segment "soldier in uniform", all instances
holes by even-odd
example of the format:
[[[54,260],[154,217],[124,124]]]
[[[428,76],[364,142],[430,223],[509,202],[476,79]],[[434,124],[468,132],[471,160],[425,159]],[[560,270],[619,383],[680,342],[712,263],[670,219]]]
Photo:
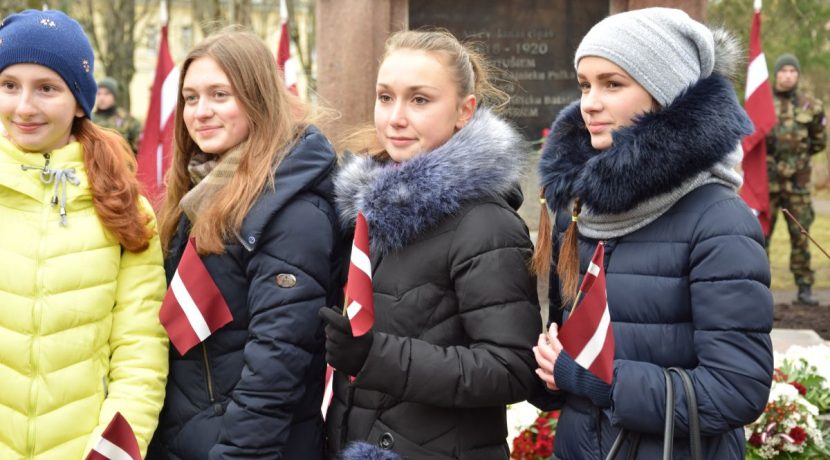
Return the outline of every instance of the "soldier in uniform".
[[[822,102],[797,88],[800,66],[798,59],[792,54],[783,54],[776,61],[774,68],[775,73],[774,100],[778,122],[767,138],[767,157],[772,226],[773,229],[780,209],[787,208],[807,231],[815,218],[810,196],[811,156],[823,151],[827,144],[826,121]],[[790,267],[798,287],[797,303],[812,306],[819,305],[810,292],[815,277],[810,265],[809,240],[802,234],[796,224],[786,218],[791,245]],[[767,247],[771,237],[771,233],[767,239]]]
[[[118,84],[116,80],[110,77],[106,77],[98,82],[98,87],[95,110],[92,116],[92,121],[102,127],[115,130],[121,134],[127,141],[131,147],[134,154],[138,152],[138,144],[142,130],[141,123],[129,114],[126,110],[122,109],[117,106],[118,89]]]

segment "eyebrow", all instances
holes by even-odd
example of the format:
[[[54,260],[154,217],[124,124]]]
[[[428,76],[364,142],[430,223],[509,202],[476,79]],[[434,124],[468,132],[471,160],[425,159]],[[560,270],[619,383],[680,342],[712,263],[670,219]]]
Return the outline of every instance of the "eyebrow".
[[[411,91],[418,91],[424,89],[438,90],[438,88],[430,85],[413,85],[415,86],[410,86],[405,89],[407,89]],[[387,89],[391,88],[391,86],[385,83],[379,82],[378,81],[377,86],[382,88]]]
[[[224,84],[226,83],[221,83],[219,84],[212,84],[207,87],[207,90],[211,90],[219,88],[223,89],[228,88],[232,88],[231,84],[230,83]],[[195,87],[191,86],[182,86],[182,91],[188,90],[192,91],[196,91]]]
[[[630,78],[626,75],[618,72],[606,72],[598,75],[597,74],[597,79],[600,80],[605,80],[614,77]],[[586,79],[586,77],[582,74],[577,74],[577,78],[580,79]]]

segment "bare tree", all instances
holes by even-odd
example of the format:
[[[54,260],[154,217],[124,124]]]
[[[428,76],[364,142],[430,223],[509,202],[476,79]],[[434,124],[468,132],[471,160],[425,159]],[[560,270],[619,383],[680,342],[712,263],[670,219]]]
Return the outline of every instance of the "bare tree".
[[[130,95],[127,89],[135,73],[134,57],[136,30],[136,24],[144,21],[151,11],[158,11],[149,7],[150,0],[139,1],[141,7],[141,12],[137,13],[136,0],[83,0],[74,6],[78,11],[77,18],[85,28],[97,56],[96,64],[103,73],[116,79],[124,90],[119,92],[118,99],[118,105],[129,111],[130,105]]]
[[[226,18],[224,10],[220,3],[220,0],[191,0],[191,8],[193,20],[196,24],[200,31],[202,36],[206,36],[222,28],[226,23]]]

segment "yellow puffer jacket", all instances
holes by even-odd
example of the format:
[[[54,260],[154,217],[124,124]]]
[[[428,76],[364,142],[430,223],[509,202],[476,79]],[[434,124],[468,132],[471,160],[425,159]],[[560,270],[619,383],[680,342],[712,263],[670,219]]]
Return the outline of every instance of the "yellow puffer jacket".
[[[74,169],[77,186],[68,181],[64,184],[44,183],[39,169],[24,169],[20,166],[44,167],[45,155],[21,152],[0,135],[0,428],[0,459],[81,460],[117,411],[131,423],[143,454],[156,427],[163,400],[168,367],[168,340],[157,315],[166,288],[158,236],[154,237],[148,249],[141,253],[123,252],[119,243],[102,225],[94,210],[80,144],[74,142],[49,154],[50,169]],[[61,226],[59,210],[63,201],[66,209],[66,226]],[[144,200],[145,211],[152,216],[152,210]],[[50,204],[56,194],[58,205]]]

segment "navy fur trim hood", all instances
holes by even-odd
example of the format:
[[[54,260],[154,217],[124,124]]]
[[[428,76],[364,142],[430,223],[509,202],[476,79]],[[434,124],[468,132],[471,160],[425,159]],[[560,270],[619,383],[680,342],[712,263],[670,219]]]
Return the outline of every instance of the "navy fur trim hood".
[[[374,254],[384,254],[403,247],[424,232],[459,210],[465,202],[492,196],[506,197],[515,192],[529,159],[530,149],[519,133],[507,122],[484,108],[479,108],[471,121],[441,146],[401,163],[382,161],[366,156],[353,156],[335,179],[336,202],[341,220],[346,228],[352,228],[358,211],[362,211],[369,225],[371,248]]]
[[[348,446],[340,455],[340,460],[404,460],[399,455],[392,451],[383,449],[380,448],[365,442],[351,442]]]
[[[613,134],[613,145],[605,150],[596,150],[591,145],[590,136],[581,117],[579,101],[572,103],[562,111],[554,122],[539,164],[540,185],[545,189],[545,197],[551,209],[558,210],[568,205],[576,196],[596,214],[618,214],[629,210],[647,199],[669,192],[686,180],[712,167],[733,152],[743,137],[753,131],[752,124],[743,108],[739,105],[732,86],[724,77],[715,75],[699,81],[668,106],[640,117],[633,125],[620,129]]]

